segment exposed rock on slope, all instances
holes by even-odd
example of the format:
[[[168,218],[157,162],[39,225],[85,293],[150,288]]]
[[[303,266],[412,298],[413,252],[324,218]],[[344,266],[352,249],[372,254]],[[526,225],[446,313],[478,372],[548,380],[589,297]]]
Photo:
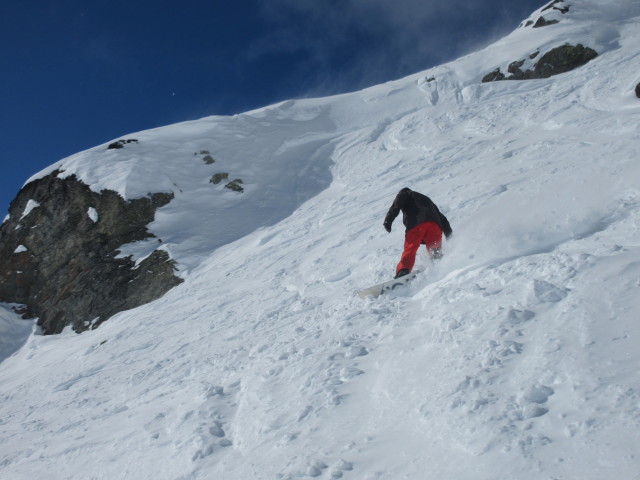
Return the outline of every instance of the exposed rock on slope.
[[[566,44],[552,49],[546,53],[535,63],[531,69],[521,70],[526,61],[525,59],[512,62],[507,69],[511,75],[507,76],[498,68],[483,77],[482,81],[483,83],[502,80],[520,80],[545,78],[570,71],[584,65],[594,58],[598,55],[596,51],[581,44],[575,45]],[[532,59],[537,57],[538,53],[536,51],[528,58]]]
[[[125,147],[125,145],[132,143],[138,143],[138,140],[134,139],[123,139],[112,143],[106,148],[109,149],[121,149]]]
[[[569,12],[571,6],[563,0],[555,0],[540,10],[541,13],[545,13],[546,16],[541,15],[535,20],[530,18],[521,24],[520,27],[525,27],[534,26],[531,28],[539,28],[559,23],[561,16]]]
[[[502,80],[522,80],[546,78],[573,70],[587,63],[598,55],[595,49],[587,47],[580,43],[580,37],[574,40],[577,44],[566,43],[560,46],[548,45],[541,47],[526,57],[511,62],[508,66],[498,67],[481,78],[483,83]],[[570,4],[563,0],[555,0],[537,11],[521,24],[519,28],[539,28],[557,24],[564,21],[572,9]],[[545,53],[539,58],[541,51]]]
[[[155,250],[137,265],[130,257],[118,258],[118,248],[125,244],[154,237],[147,231],[146,225],[153,221],[156,208],[166,204],[173,198],[173,194],[157,193],[127,202],[114,191],[106,190],[96,193],[74,176],[58,179],[59,170],[26,185],[11,204],[9,217],[0,227],[0,301],[26,305],[25,315],[38,318],[38,324],[45,334],[59,333],[70,324],[77,333],[95,327],[116,313],[157,299],[182,280],[174,275],[174,264],[165,250]]]

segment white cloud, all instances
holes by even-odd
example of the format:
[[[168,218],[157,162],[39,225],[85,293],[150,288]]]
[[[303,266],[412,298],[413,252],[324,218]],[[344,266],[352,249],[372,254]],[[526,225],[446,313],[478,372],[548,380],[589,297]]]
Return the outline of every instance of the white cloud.
[[[294,67],[308,72],[311,90],[335,90],[354,88],[400,76],[452,59],[488,42],[516,27],[521,19],[544,4],[544,0],[527,0],[518,6],[520,13],[514,13],[513,1],[500,0],[265,0],[260,3],[263,17],[272,28],[270,33],[256,42],[248,53],[249,59],[256,59],[265,55],[288,53],[305,55],[305,65],[298,64]],[[340,79],[330,72],[334,72],[339,63]]]

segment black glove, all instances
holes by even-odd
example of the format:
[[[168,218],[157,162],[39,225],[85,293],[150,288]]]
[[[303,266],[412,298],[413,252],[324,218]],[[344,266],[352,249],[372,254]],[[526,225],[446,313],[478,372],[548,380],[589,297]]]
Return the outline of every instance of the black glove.
[[[390,233],[391,231],[391,224],[387,223],[384,223],[383,225],[386,231]]]

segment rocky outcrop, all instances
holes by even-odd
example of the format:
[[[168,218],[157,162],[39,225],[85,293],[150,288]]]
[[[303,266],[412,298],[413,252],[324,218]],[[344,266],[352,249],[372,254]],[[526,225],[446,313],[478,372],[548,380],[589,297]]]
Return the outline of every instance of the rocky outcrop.
[[[640,84],[639,82],[638,85],[636,85],[635,89],[635,93],[638,98],[640,98]]]
[[[563,15],[570,11],[570,5],[563,0],[555,0],[549,4],[540,11],[554,14],[558,16],[557,12]],[[520,25],[520,27],[526,27],[533,26],[533,28],[540,28],[559,23],[560,20],[556,18],[550,19],[543,16],[539,16],[535,21],[531,19]]]
[[[538,20],[533,24],[533,28],[539,28],[559,23],[559,20],[554,19],[550,20],[544,19],[546,18],[542,16],[538,18]]]
[[[543,12],[551,9],[559,11],[563,14],[564,14],[568,13],[570,9],[570,5],[565,4],[565,0],[555,0],[549,4],[542,9],[541,11]]]
[[[95,192],[75,177],[58,178],[59,170],[29,183],[19,193],[10,206],[10,214],[0,228],[0,301],[24,305],[24,316],[39,318],[37,322],[45,334],[59,333],[68,325],[78,332],[94,328],[118,312],[138,306],[158,298],[183,280],[175,276],[175,266],[166,251],[156,249],[137,265],[130,257],[118,258],[119,248],[124,244],[154,238],[145,227],[154,219],[155,209],[170,202],[174,194],[156,193],[127,202],[114,191],[106,190]]]
[[[597,52],[589,47],[585,47],[581,44],[574,46],[568,44],[555,48],[543,55],[534,67],[534,78],[546,78],[573,70],[584,65],[597,56]]]
[[[241,185],[243,184],[243,180],[238,178],[233,180],[225,185],[225,189],[226,188],[232,191],[241,193],[245,190],[244,189]]]
[[[505,79],[505,74],[501,72],[500,68],[496,68],[496,69],[483,77],[482,82],[484,83],[503,80]]]
[[[581,44],[575,45],[566,44],[555,48],[547,52],[534,64],[532,69],[521,70],[525,63],[525,59],[513,62],[508,66],[507,70],[510,75],[506,75],[498,68],[483,77],[482,83],[503,80],[522,80],[546,78],[573,70],[587,63],[598,55],[596,51]],[[537,57],[538,52],[536,52],[528,57],[531,59]]]
[[[122,139],[108,145],[107,149],[120,149],[124,148],[127,144],[135,143],[139,143],[137,139]]]

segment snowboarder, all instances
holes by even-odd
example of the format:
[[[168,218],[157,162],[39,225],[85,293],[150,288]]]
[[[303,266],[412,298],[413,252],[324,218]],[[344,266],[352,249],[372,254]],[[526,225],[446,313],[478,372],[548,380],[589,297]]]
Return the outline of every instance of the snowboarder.
[[[406,228],[404,250],[396,269],[396,278],[409,274],[413,268],[417,251],[421,244],[425,244],[430,256],[435,259],[442,258],[442,233],[448,239],[452,234],[452,229],[447,219],[429,197],[408,188],[403,188],[398,193],[386,216],[383,224],[387,232],[391,232],[391,225],[401,210],[403,214],[403,222]]]

